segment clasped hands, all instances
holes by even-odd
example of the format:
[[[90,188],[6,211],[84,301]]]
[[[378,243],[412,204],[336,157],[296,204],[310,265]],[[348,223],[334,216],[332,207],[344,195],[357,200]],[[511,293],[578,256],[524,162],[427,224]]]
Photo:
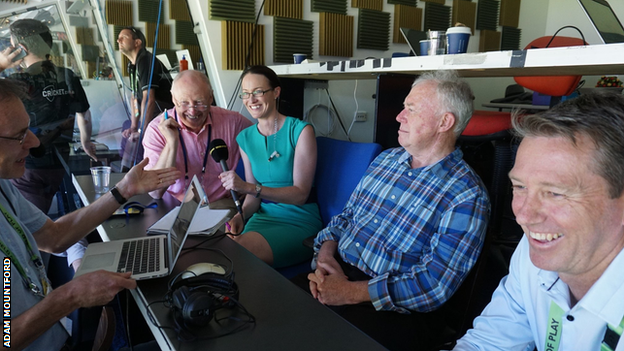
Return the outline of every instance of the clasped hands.
[[[316,270],[308,275],[309,283],[309,287],[313,297],[323,304],[335,306],[355,303],[349,297],[347,288],[352,282],[348,281],[347,277],[338,263],[333,257],[323,260],[318,260]]]

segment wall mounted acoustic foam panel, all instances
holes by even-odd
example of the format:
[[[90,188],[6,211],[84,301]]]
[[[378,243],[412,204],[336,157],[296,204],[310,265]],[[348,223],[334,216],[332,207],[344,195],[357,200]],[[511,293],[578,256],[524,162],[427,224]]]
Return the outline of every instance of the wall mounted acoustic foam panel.
[[[107,24],[122,26],[129,26],[133,25],[133,11],[132,2],[124,0],[106,0],[105,4],[106,14],[106,18]]]
[[[176,21],[175,30],[175,43],[177,44],[198,45],[197,37],[193,30],[193,26],[192,22],[188,21]]]
[[[274,17],[273,26],[273,61],[283,63],[293,63],[293,53],[305,53],[309,59],[313,59],[313,32],[314,22],[282,17]]]
[[[254,29],[254,24],[252,23],[229,21],[222,21],[222,65],[224,70],[243,70],[245,67],[245,62],[252,38],[252,34]],[[258,25],[249,60],[249,65],[253,65],[264,64],[264,25]]]
[[[424,25],[423,30],[425,31],[429,30],[436,31],[446,31],[450,25],[451,13],[451,7],[442,5],[435,3],[429,2],[425,4],[424,17]]]
[[[184,21],[191,21],[190,15],[188,11],[187,2],[186,0],[169,0],[169,18],[173,20]]]
[[[353,57],[354,17],[334,13],[322,12],[319,16],[319,55],[328,56],[332,56]]]
[[[477,13],[477,18],[476,29],[484,29],[492,31],[496,31],[498,26],[499,6],[499,2],[494,0],[480,0],[478,4]]]
[[[382,11],[383,9],[383,0],[352,0],[351,7],[358,8],[368,9],[371,10]]]
[[[213,20],[242,22],[255,23],[255,0],[209,0],[209,19]]]
[[[170,26],[165,24],[160,24],[158,31],[158,37],[157,48],[170,49],[171,47],[170,42],[171,44]],[[144,33],[146,37],[146,47],[154,47],[154,43],[157,23],[152,23],[146,22],[146,30]]]
[[[359,9],[357,48],[360,49],[370,49],[386,51],[389,49],[390,19],[390,13],[365,9]]]
[[[394,16],[393,39],[393,43],[402,43],[407,44],[403,36],[400,31],[400,27],[413,29],[421,31],[422,29],[422,9],[413,6],[403,5],[394,5]]]
[[[311,0],[311,12],[323,12],[334,13],[343,15],[347,15],[347,0]]]
[[[289,18],[296,19],[303,19],[303,0],[266,0],[264,8],[264,16],[273,16]]]
[[[510,27],[502,26],[501,45],[501,50],[520,50],[521,29]]]
[[[453,26],[457,23],[461,23],[468,27],[470,27],[474,36],[475,31],[476,5],[477,4],[470,1],[462,0],[453,0],[451,25]]]
[[[502,26],[518,28],[519,22],[519,16],[520,10],[521,0],[501,0],[500,4],[500,8],[499,25]]]
[[[160,0],[138,0],[138,15],[139,21],[155,23],[158,22],[159,14],[159,4]],[[160,23],[164,23],[165,18],[167,13],[161,11],[160,18]]]
[[[415,0],[388,0],[388,4],[398,4],[410,6],[414,6],[414,8],[417,4],[417,1]]]

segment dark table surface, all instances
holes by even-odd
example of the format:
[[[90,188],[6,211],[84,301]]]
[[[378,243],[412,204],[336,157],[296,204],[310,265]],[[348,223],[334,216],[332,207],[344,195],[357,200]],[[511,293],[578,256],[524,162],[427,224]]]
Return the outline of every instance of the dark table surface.
[[[382,346],[306,293],[248,251],[227,237],[218,234],[211,238],[204,236],[190,236],[170,277],[141,281],[132,293],[138,305],[162,350],[361,350],[385,350]],[[213,339],[188,342],[179,341],[173,327],[174,323],[172,313],[162,302],[168,290],[168,281],[190,265],[199,262],[217,263],[232,268],[240,291],[239,302],[256,318],[256,323],[234,334]],[[146,235],[145,229],[179,203],[168,195],[156,202],[160,205],[156,210],[147,209],[143,214],[139,215],[113,217],[102,224],[98,229],[106,233],[105,240],[115,240]],[[96,197],[90,176],[74,176],[74,183],[84,201],[91,203]],[[211,336],[228,330],[214,320],[197,332],[201,336]],[[123,174],[112,173],[111,185],[120,180]],[[224,310],[217,310],[217,315],[236,312]],[[136,200],[148,200],[143,195]],[[198,248],[188,249],[200,243]]]

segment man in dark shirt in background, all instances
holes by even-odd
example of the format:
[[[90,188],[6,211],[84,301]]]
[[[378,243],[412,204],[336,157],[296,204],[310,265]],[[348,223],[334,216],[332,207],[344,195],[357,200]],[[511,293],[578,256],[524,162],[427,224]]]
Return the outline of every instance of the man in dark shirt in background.
[[[145,115],[145,127],[156,116],[166,110],[174,107],[170,93],[172,80],[168,71],[158,59],[154,59],[152,54],[145,49],[145,37],[141,31],[134,27],[129,26],[121,30],[117,40],[120,50],[129,60],[128,69],[130,84],[133,93],[131,117],[129,127],[127,121],[122,128],[122,149],[126,150],[127,140],[133,141],[132,153],[135,145],[139,147],[138,159],[142,159],[143,152],[142,147],[133,142],[138,141],[143,116]],[[152,62],[154,62],[153,72],[151,72]],[[124,155],[129,154],[125,150]]]

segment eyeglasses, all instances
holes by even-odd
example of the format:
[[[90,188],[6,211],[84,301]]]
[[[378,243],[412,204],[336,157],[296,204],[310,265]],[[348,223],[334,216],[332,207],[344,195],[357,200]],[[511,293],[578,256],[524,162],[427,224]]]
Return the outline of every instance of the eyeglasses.
[[[179,108],[183,110],[187,110],[193,108],[198,111],[205,111],[209,106],[205,104],[195,103],[197,104],[191,104],[187,102],[182,102],[178,103]]]
[[[8,137],[0,136],[0,139],[2,139],[18,141],[21,146],[24,142],[28,134],[29,130],[27,128],[26,130],[22,136],[18,137]]]
[[[252,92],[251,93],[247,92],[242,92],[239,96],[239,98],[244,99],[242,100],[249,99],[251,96],[252,95],[257,98],[262,96],[267,92],[274,90],[274,88],[269,88],[271,89],[263,90],[259,89]]]

